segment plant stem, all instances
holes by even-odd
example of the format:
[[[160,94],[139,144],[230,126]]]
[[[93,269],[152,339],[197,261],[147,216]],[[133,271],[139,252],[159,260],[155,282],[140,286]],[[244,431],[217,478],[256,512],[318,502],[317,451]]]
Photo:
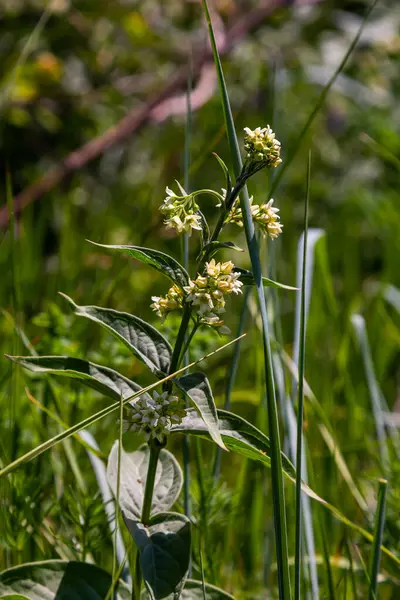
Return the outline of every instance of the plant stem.
[[[146,480],[145,490],[141,517],[141,521],[144,525],[148,525],[151,515],[151,508],[158,460],[160,452],[164,444],[160,444],[157,440],[152,440],[149,444],[150,454]],[[139,600],[140,596],[141,583],[142,577],[140,563],[140,554],[138,551],[136,559],[136,564],[134,582],[132,589],[132,600]]]
[[[158,459],[161,450],[164,444],[160,444],[158,441],[154,440],[149,442],[150,454],[149,463],[147,473],[144,497],[142,510],[141,521],[144,525],[148,524],[151,514],[151,507]]]
[[[177,369],[179,362],[181,354],[182,349],[185,342],[186,332],[190,321],[191,311],[191,307],[187,304],[185,304],[182,319],[178,333],[174,348],[169,372],[170,374],[174,373]]]

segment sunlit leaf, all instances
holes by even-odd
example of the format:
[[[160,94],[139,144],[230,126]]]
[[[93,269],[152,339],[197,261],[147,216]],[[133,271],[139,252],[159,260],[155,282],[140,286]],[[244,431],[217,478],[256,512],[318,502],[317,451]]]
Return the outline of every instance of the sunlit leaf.
[[[22,357],[5,355],[10,359],[16,363],[36,373],[52,374],[80,380],[84,384],[115,400],[119,400],[122,394],[123,399],[128,398],[141,389],[139,385],[131,381],[115,371],[109,368],[81,359],[72,357],[60,356]]]
[[[84,317],[101,325],[108,331],[114,335],[123,343],[141,360],[145,363],[152,372],[159,376],[166,374],[170,366],[172,353],[172,349],[168,341],[153,327],[141,319],[128,313],[121,312],[111,309],[107,309],[94,306],[80,306],[75,304],[73,300],[64,294],[62,295],[72,307],[74,314]]]
[[[218,425],[218,419],[217,412],[210,384],[206,376],[200,372],[194,372],[175,380],[176,385],[180,388],[195,406],[209,432],[211,437],[221,448],[226,449],[221,437]]]
[[[183,266],[178,263],[174,258],[160,251],[152,249],[127,245],[106,245],[90,242],[95,245],[110,250],[115,250],[126,254],[151,266],[169,278],[180,287],[188,285],[189,276]]]

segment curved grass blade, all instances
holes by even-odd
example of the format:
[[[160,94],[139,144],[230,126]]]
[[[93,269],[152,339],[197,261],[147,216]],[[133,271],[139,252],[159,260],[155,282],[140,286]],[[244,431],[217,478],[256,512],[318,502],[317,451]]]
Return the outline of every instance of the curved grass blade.
[[[218,410],[220,432],[224,442],[229,449],[247,458],[261,462],[264,466],[271,468],[271,453],[272,445],[268,437],[243,418],[223,410]],[[364,539],[372,543],[374,539],[374,535],[350,520],[335,507],[329,503],[303,482],[302,491],[310,498],[318,502],[324,507],[338,520],[361,535]],[[188,433],[192,435],[199,436],[210,441],[210,435],[202,419],[193,411],[178,425],[174,425],[172,429],[173,433]],[[294,466],[284,453],[281,453],[284,477],[293,484],[295,484],[296,471]],[[399,569],[400,565],[400,558],[382,544],[381,550]]]
[[[371,399],[372,410],[374,417],[377,438],[379,446],[380,457],[382,465],[387,470],[390,463],[386,432],[385,429],[385,411],[382,405],[382,396],[375,373],[369,344],[365,322],[364,318],[358,314],[353,314],[351,320],[362,355],[369,390]]]
[[[44,442],[13,461],[0,470],[0,478],[9,474],[22,465],[35,458],[56,445],[63,440],[68,438],[112,413],[120,407],[120,399],[110,406],[103,409]],[[243,338],[245,334],[230,341],[204,356],[172,373],[161,380],[147,386],[134,393],[123,400],[124,405],[143,395],[157,387],[161,384],[172,379],[181,373],[223,350]]]
[[[110,309],[93,306],[79,306],[73,300],[63,293],[60,293],[69,303],[73,311],[77,316],[81,316],[99,324],[115,336],[157,376],[162,376],[168,372],[171,363],[172,349],[169,343],[157,329],[141,319],[131,314]]]
[[[127,245],[107,245],[101,244],[87,240],[94,245],[109,250],[115,250],[126,254],[151,266],[164,275],[168,277],[177,285],[181,288],[188,285],[189,279],[188,273],[180,263],[170,256],[160,251],[152,249]]]

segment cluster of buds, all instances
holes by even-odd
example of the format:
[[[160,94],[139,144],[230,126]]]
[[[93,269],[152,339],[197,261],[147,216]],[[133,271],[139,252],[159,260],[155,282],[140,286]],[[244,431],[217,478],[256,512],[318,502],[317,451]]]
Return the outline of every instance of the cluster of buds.
[[[219,315],[225,311],[225,295],[241,293],[242,282],[239,281],[240,274],[233,271],[234,267],[233,262],[216,263],[214,258],[210,262],[206,263],[205,275],[198,274],[197,279],[189,281],[189,285],[184,287],[184,290],[187,294],[186,301],[197,307],[197,314],[201,323],[208,325],[216,329],[222,334],[230,333],[230,330],[225,326],[224,322]]]
[[[200,213],[198,213],[199,207],[196,202],[194,194],[188,194],[181,185],[177,182],[181,195],[177,195],[170,188],[166,187],[166,191],[167,195],[160,209],[166,216],[165,224],[168,229],[176,229],[178,233],[186,232],[190,236],[193,229],[202,230]]]
[[[139,397],[139,399],[130,403],[132,411],[128,419],[124,420],[124,431],[131,431],[144,434],[147,441],[155,438],[162,443],[167,435],[168,435],[173,424],[180,424],[186,413],[183,402],[176,396],[171,395],[167,392],[159,393],[154,390],[152,399],[148,394]]]
[[[264,237],[268,235],[271,239],[275,239],[282,231],[283,226],[280,222],[279,209],[274,207],[273,204],[274,200],[270,199],[268,202],[261,205],[253,205],[253,196],[250,199],[250,205],[253,222],[258,226],[261,232]],[[229,213],[226,219],[225,223],[233,223],[243,228],[243,217],[239,202],[236,202],[234,206]]]
[[[251,162],[261,163],[260,166],[277,167],[282,161],[280,157],[280,151],[281,145],[279,141],[275,138],[275,134],[268,124],[264,129],[259,127],[254,130],[250,130],[248,127],[244,128],[245,134],[246,132],[244,143],[245,150],[247,151],[246,162],[253,163]]]
[[[174,284],[168,291],[165,296],[152,296],[152,302],[151,307],[156,313],[160,317],[164,320],[170,312],[181,309],[183,306],[184,295],[182,290],[178,286]]]

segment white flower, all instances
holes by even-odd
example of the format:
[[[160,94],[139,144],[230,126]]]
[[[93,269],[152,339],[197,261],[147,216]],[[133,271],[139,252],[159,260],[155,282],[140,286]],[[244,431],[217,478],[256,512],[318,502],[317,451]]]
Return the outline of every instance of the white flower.
[[[155,438],[162,442],[169,433],[173,423],[181,423],[186,411],[178,397],[171,395],[167,392],[160,393],[153,391],[153,398],[148,394],[144,394],[134,401],[130,402],[131,411],[128,418],[124,422],[124,431],[131,431],[144,434],[146,441]]]
[[[267,235],[272,239],[277,238],[282,231],[282,225],[279,220],[280,218],[278,214],[279,210],[278,208],[273,207],[274,200],[270,199],[268,203],[252,207],[252,214],[254,222],[258,225],[264,237]]]
[[[216,329],[221,333],[229,333],[228,328],[224,325],[224,321],[220,319],[219,315],[225,312],[225,296],[231,294],[236,294],[241,293],[242,283],[239,279],[240,273],[234,271],[234,264],[230,261],[222,263],[216,263],[215,259],[211,259],[205,266],[205,275],[200,275],[194,280],[189,280],[189,285],[183,288],[186,294],[186,301],[197,307],[197,314],[201,323],[208,325]]]
[[[181,195],[177,195],[168,187],[166,187],[166,197],[163,203],[160,207],[161,212],[166,214],[165,226],[169,229],[176,229],[178,233],[187,232],[190,237],[193,229],[198,230],[202,230],[201,217],[198,212],[199,208],[195,200],[194,194],[188,194],[181,185],[177,182]]]
[[[264,162],[266,166],[277,167],[282,161],[280,157],[280,151],[281,145],[279,141],[275,138],[275,134],[268,124],[264,129],[259,127],[254,130],[252,130],[247,127],[244,128],[245,133],[244,146],[247,152],[246,161]]]
[[[168,291],[165,297],[152,296],[153,303],[149,306],[155,311],[157,315],[164,319],[172,311],[181,309],[183,305],[183,292],[178,286],[174,284]]]

